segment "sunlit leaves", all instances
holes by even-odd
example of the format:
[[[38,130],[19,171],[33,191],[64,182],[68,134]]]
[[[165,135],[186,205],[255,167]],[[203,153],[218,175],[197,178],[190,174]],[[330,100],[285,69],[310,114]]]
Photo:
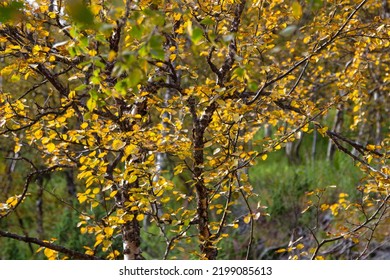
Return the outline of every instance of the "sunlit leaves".
[[[89,111],[93,111],[96,108],[98,99],[98,93],[96,91],[92,90],[90,92],[90,97],[87,102],[86,105],[89,110]]]
[[[8,204],[10,208],[11,207],[15,207],[19,201],[20,196],[13,196],[9,197],[6,201],[6,204]]]
[[[44,254],[49,260],[53,260],[57,259],[58,255],[58,252],[48,248],[45,248],[44,250]]]
[[[388,54],[384,51],[389,42],[386,24],[372,17],[378,13],[378,7],[372,5],[346,23],[354,4],[347,1],[337,3],[318,1],[248,1],[238,22],[235,18],[238,1],[168,2],[132,1],[128,12],[123,1],[89,1],[69,0],[61,11],[51,8],[46,0],[30,11],[30,4],[12,1],[1,6],[1,21],[11,25],[17,32],[0,37],[1,55],[5,60],[1,70],[5,90],[0,95],[0,127],[2,135],[12,140],[6,154],[30,160],[24,163],[30,167],[64,164],[76,172],[78,212],[82,213],[79,225],[81,234],[91,235],[92,242],[83,248],[88,255],[101,254],[113,260],[120,254],[114,244],[125,224],[146,222],[155,236],[166,237],[171,249],[185,253],[197,234],[199,197],[195,192],[204,187],[207,206],[208,222],[213,246],[232,235],[238,227],[242,231],[262,214],[262,208],[254,206],[267,195],[256,197],[256,189],[246,172],[253,164],[268,165],[274,153],[281,154],[287,145],[301,139],[301,132],[321,134],[321,143],[332,134],[333,110],[342,104],[345,121],[340,134],[351,139],[361,164],[370,179],[361,183],[362,205],[357,206],[343,189],[328,195],[316,185],[309,185],[306,209],[297,201],[296,213],[330,215],[336,222],[347,216],[363,218],[355,212],[371,211],[389,187],[381,167],[386,164],[387,146],[383,139],[371,137],[365,142],[356,138],[370,128],[383,126],[383,118],[376,117],[370,112],[386,112],[384,93],[388,88]],[[296,241],[280,251],[295,259],[311,252],[305,241]],[[17,205],[19,197],[13,196],[1,204],[0,213],[6,213]],[[21,27],[14,24],[22,12],[26,23]],[[349,230],[332,226],[332,234],[336,235]],[[345,28],[333,42],[327,41],[345,24]],[[48,250],[44,254],[49,258],[56,258],[55,253]],[[350,233],[349,238],[357,245],[358,236]],[[252,105],[247,102],[255,97],[259,93]],[[319,238],[329,233],[319,232]]]
[[[114,139],[113,143],[112,144],[112,148],[116,150],[118,150],[124,147],[125,145],[125,143],[119,139]]]
[[[56,149],[56,145],[53,143],[51,142],[47,144],[46,147],[48,152],[51,153]]]
[[[144,215],[142,214],[138,214],[136,218],[137,221],[143,221],[144,217]]]

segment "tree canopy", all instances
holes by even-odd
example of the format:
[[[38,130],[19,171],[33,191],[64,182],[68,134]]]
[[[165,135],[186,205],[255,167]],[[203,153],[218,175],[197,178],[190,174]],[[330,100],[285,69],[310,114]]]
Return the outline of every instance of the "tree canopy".
[[[388,242],[390,169],[389,165],[390,9],[388,1],[370,0],[357,1],[287,0],[166,1],[94,0],[38,0],[34,1],[3,1],[0,5],[0,50],[1,62],[0,125],[0,174],[2,182],[0,197],[0,237],[38,245],[47,258],[105,259],[186,258],[215,259],[223,253],[220,244],[241,230],[247,237],[244,258],[253,258],[256,226],[268,212],[251,179],[251,169],[258,165],[266,166],[272,153],[285,149],[291,159],[290,169],[301,159],[291,151],[304,137],[329,139],[328,156],[330,161],[336,151],[350,157],[348,164],[361,168],[362,174],[353,199],[340,190],[333,199],[326,194],[333,189],[318,185],[307,191],[301,203],[307,206],[298,215],[309,215],[311,224],[301,232],[293,234],[290,242],[275,251],[293,258],[322,259],[331,255],[331,244],[346,240],[356,247],[358,259],[369,253],[375,240]],[[64,210],[77,218],[77,235],[82,246],[73,246],[45,233],[45,223],[56,223]],[[12,225],[8,223],[33,223],[37,231],[12,232]],[[145,243],[164,248],[158,256],[144,249]],[[332,227],[320,225],[319,219],[330,214]],[[49,182],[54,186],[50,190],[44,186]],[[162,242],[149,243],[156,238]]]

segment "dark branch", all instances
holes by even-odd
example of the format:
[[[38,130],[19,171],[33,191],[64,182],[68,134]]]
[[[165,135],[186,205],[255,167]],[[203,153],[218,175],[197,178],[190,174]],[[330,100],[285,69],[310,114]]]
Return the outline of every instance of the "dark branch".
[[[69,249],[65,247],[41,240],[36,238],[18,235],[16,234],[0,230],[0,237],[4,237],[13,239],[29,243],[37,244],[37,245],[51,249],[64,254],[70,257],[70,258],[82,260],[97,260],[101,259],[101,258],[94,256],[89,255],[76,251]]]

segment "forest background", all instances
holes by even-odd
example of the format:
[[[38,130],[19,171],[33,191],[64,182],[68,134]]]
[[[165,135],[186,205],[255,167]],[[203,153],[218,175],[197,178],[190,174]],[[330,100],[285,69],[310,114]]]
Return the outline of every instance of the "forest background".
[[[38,1],[0,1],[0,259],[390,259],[389,174],[390,5],[387,0],[227,1],[79,0],[42,0]]]

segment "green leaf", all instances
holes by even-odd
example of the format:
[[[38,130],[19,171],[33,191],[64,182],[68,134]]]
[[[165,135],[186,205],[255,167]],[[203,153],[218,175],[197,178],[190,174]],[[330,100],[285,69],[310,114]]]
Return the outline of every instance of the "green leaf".
[[[95,100],[92,98],[91,98],[87,101],[86,105],[89,111],[93,111],[96,108],[97,104],[96,100]]]
[[[158,49],[158,48],[162,49],[163,44],[163,40],[162,36],[158,35],[155,35],[151,37],[149,41],[149,45],[151,49]]]
[[[83,84],[82,84],[78,86],[73,90],[76,91],[80,91],[85,89],[86,87],[87,89],[87,85]]]
[[[163,40],[162,36],[158,35],[153,35],[149,41],[150,55],[151,53],[152,57],[157,59],[164,60],[165,54],[164,50],[163,49]]]
[[[141,80],[143,76],[143,72],[138,68],[136,68],[129,74],[128,81],[128,86],[131,87],[137,86],[140,81]]]
[[[23,2],[16,1],[12,1],[8,3],[7,4],[8,1],[1,2],[3,3],[0,3],[0,22],[5,23],[9,23],[7,22],[18,20],[16,19],[22,18],[22,10],[24,6]]]
[[[125,80],[118,81],[114,87],[116,91],[118,91],[121,95],[125,95],[128,87],[129,87],[127,83],[127,79],[123,79]]]
[[[152,49],[151,51],[150,49],[150,54],[151,54],[153,58],[161,60],[164,60],[165,56],[165,54],[164,50],[160,49]]]
[[[66,11],[72,20],[84,27],[92,28],[95,27],[94,18],[94,16],[92,12],[88,6],[87,6],[83,0],[68,0],[66,4]]]
[[[211,25],[215,24],[215,21],[211,18],[208,16],[204,18],[200,23],[206,25]]]
[[[306,0],[306,1],[311,7],[312,8],[314,9],[318,9],[322,7],[323,5],[323,0]]]
[[[97,104],[98,96],[98,92],[95,90],[90,90],[89,95],[90,93],[90,98],[87,102],[86,105],[89,110],[89,111],[93,111],[96,108]]]
[[[194,28],[192,34],[191,39],[194,44],[196,44],[201,40],[203,36],[203,32],[202,29],[198,28]]]
[[[143,35],[142,31],[143,31],[141,26],[135,25],[133,25],[129,33],[131,37],[136,38],[134,39],[140,40],[142,37],[142,33]]]

